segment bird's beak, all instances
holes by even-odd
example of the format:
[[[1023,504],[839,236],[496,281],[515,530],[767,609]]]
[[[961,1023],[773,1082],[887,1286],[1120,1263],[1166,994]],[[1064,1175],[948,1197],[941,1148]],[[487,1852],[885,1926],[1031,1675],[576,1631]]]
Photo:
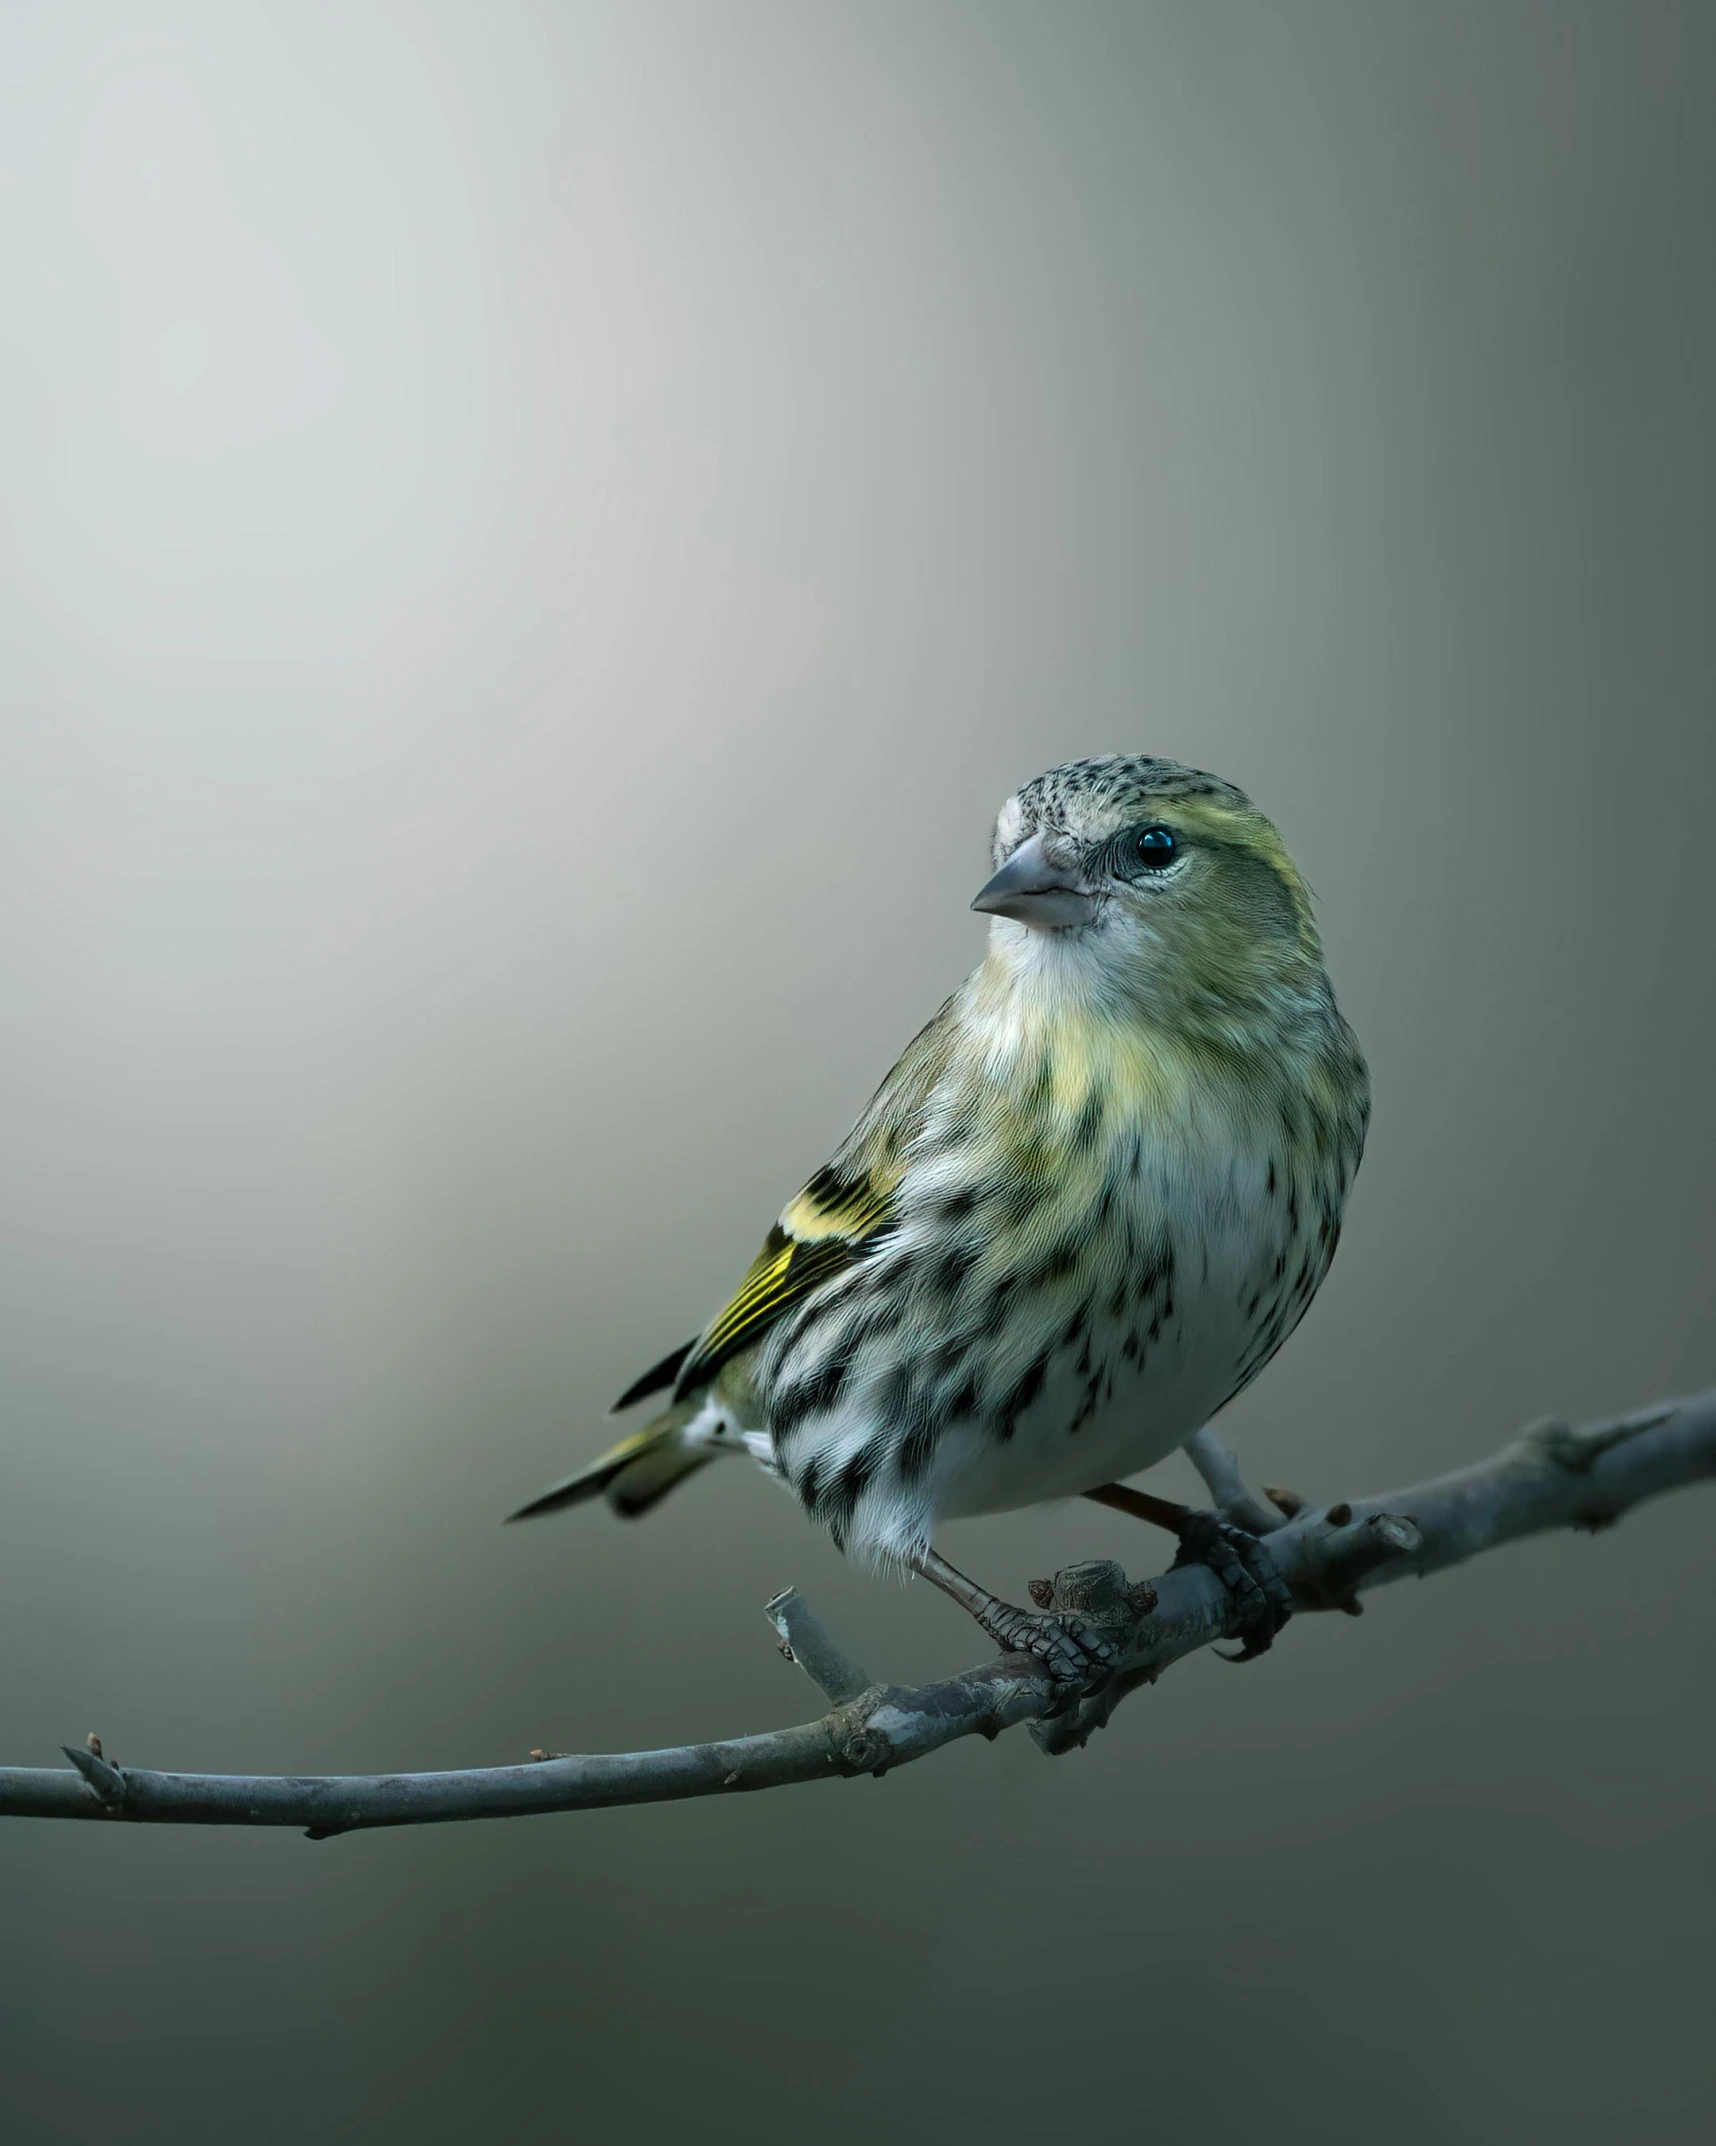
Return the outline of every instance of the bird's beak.
[[[1054,861],[1046,854],[1040,834],[1023,843],[972,901],[973,910],[1009,917],[1037,930],[1059,930],[1086,923],[1094,913],[1095,901],[1080,885],[1074,867]]]

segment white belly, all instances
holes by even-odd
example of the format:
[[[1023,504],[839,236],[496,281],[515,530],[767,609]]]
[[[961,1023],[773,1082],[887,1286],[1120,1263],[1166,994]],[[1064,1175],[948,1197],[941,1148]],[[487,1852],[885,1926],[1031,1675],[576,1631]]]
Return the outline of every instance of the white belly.
[[[1099,1321],[1084,1338],[1050,1347],[1041,1388],[1000,1436],[993,1419],[952,1412],[936,1425],[929,1464],[914,1474],[879,1464],[855,1499],[841,1538],[860,1563],[887,1563],[930,1541],[941,1520],[1006,1511],[1079,1494],[1154,1465],[1193,1435],[1232,1394],[1258,1329],[1258,1308],[1271,1280],[1277,1244],[1245,1207],[1216,1218],[1201,1238],[1180,1246],[1170,1309],[1159,1296]],[[807,1478],[836,1479],[859,1455],[886,1444],[885,1386],[878,1380],[855,1382],[837,1405],[794,1431],[786,1473],[802,1496]],[[746,1442],[766,1467],[773,1462],[766,1433],[754,1429]],[[1027,1334],[1015,1338],[1026,1359],[1040,1346]],[[1058,1337],[1066,1315],[1062,1309],[1050,1331]]]
[[[1163,1460],[1205,1423],[1232,1391],[1233,1368],[1244,1348],[1241,1320],[1200,1317],[1214,1306],[1193,1304],[1182,1322],[1144,1351],[1142,1365],[1123,1354],[1125,1335],[1109,1336],[1101,1399],[1090,1407],[1090,1379],[1079,1376],[1071,1351],[1051,1367],[1040,1398],[1022,1415],[1012,1437],[1002,1444],[974,1426],[954,1426],[947,1435],[946,1468],[938,1470],[935,1500],[937,1517],[968,1517],[1068,1497],[1139,1472]]]

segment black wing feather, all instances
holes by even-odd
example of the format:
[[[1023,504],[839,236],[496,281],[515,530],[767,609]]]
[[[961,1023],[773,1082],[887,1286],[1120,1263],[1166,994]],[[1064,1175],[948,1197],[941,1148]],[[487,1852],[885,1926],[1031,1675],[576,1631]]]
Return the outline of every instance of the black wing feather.
[[[696,1345],[698,1337],[694,1336],[683,1344],[671,1351],[656,1364],[635,1380],[612,1406],[610,1413],[621,1413],[648,1397],[671,1386]]]

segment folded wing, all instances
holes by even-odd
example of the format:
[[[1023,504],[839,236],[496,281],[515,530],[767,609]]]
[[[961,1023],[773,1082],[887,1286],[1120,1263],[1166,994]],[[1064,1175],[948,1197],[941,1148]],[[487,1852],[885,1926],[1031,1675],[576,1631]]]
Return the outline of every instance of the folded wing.
[[[623,1408],[671,1385],[677,1400],[709,1382],[729,1360],[756,1345],[778,1321],[814,1291],[862,1258],[893,1226],[910,1145],[922,1125],[927,1104],[948,1059],[952,1031],[945,1006],[907,1048],[831,1161],[789,1202],[730,1300],[695,1341],[675,1351],[635,1382],[616,1406]]]

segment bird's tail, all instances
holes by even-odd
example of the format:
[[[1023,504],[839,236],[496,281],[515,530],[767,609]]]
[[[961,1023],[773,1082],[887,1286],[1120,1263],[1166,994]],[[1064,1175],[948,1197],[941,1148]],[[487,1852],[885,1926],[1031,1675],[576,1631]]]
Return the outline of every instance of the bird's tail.
[[[701,1406],[697,1399],[679,1403],[620,1441],[579,1472],[561,1482],[507,1517],[514,1521],[552,1512],[604,1495],[615,1513],[633,1518],[650,1509],[677,1484],[716,1457],[708,1445],[687,1440],[684,1431]]]

